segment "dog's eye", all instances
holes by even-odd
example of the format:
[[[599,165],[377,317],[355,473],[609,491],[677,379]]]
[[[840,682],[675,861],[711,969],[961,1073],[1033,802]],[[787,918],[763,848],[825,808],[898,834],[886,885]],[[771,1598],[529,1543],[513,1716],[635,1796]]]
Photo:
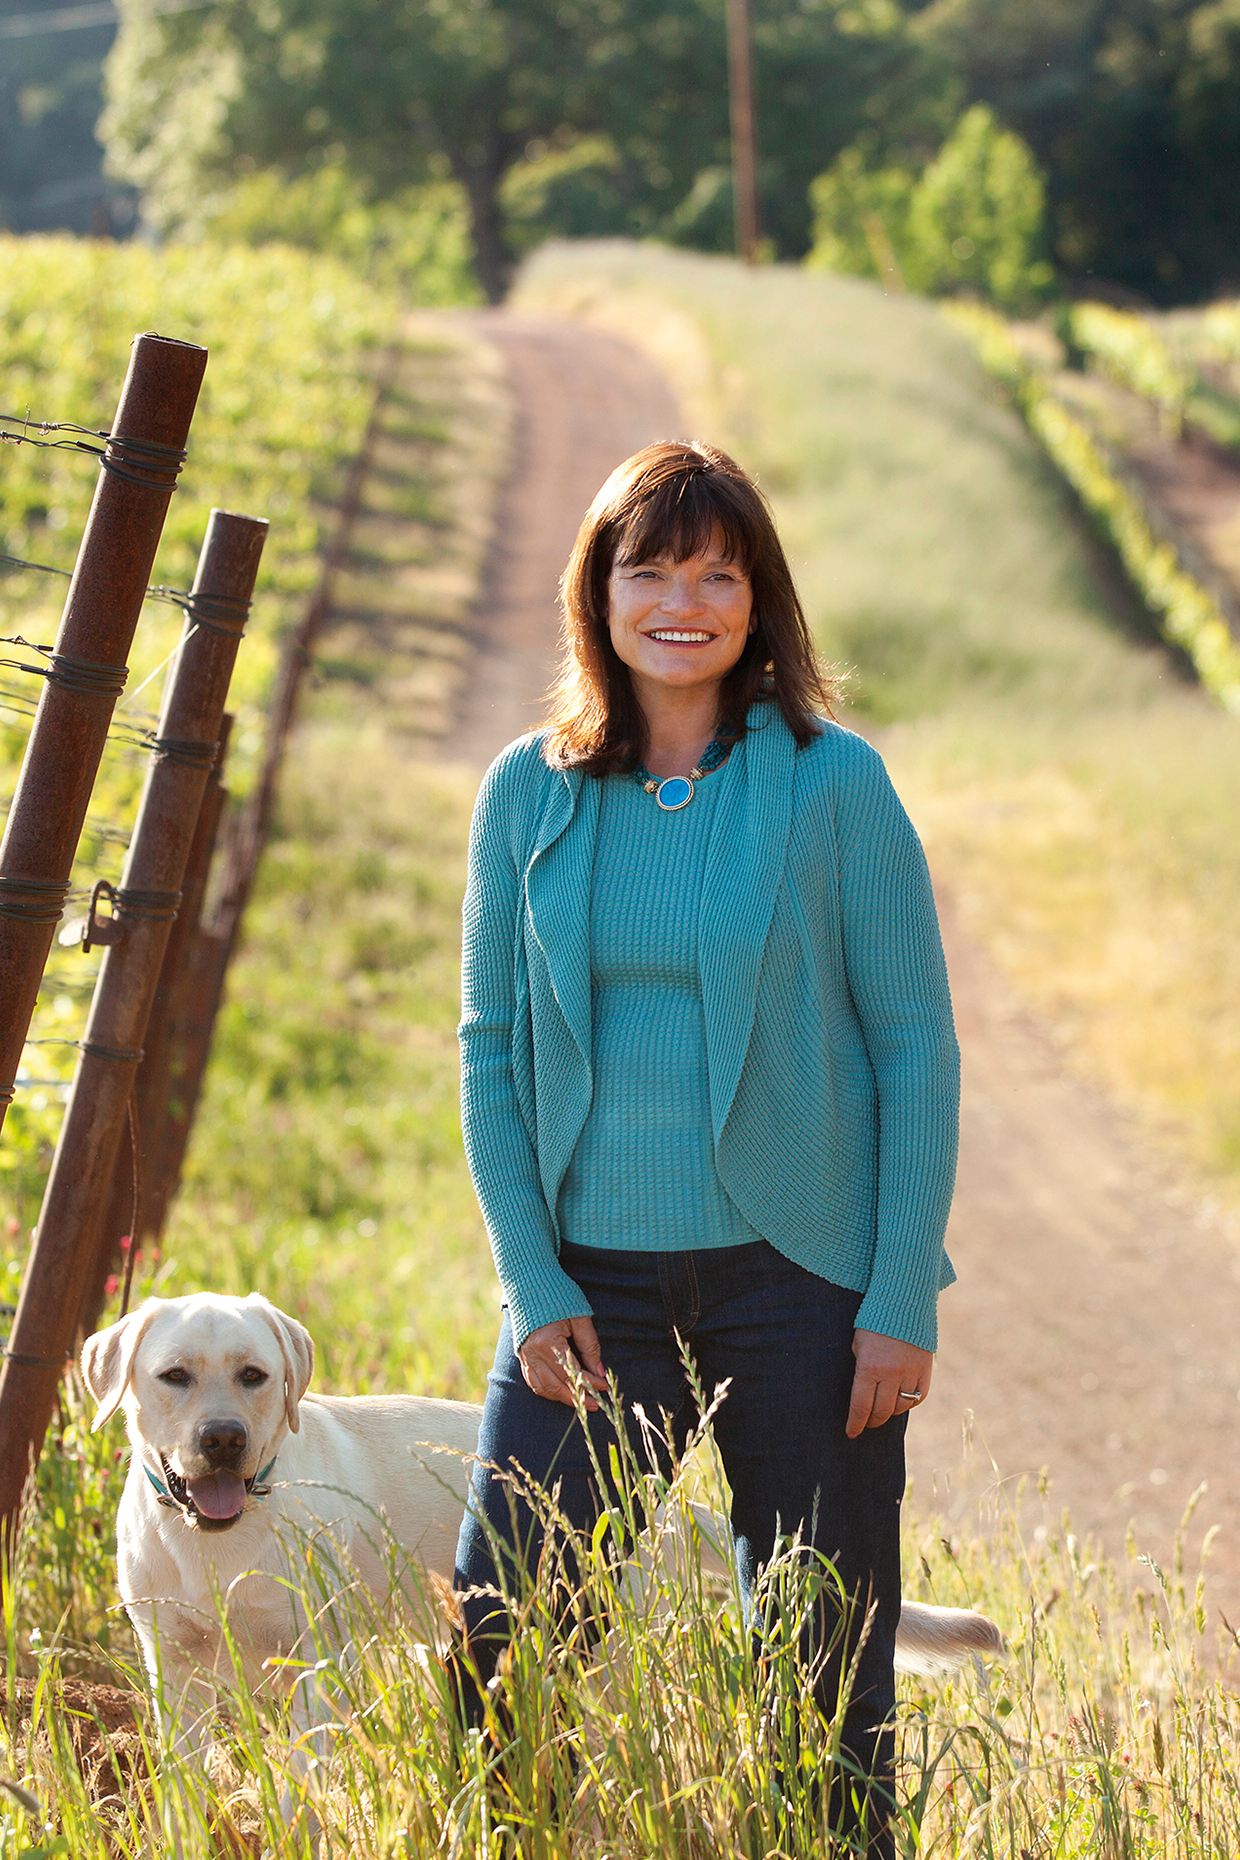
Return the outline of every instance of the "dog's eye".
[[[241,1372],[239,1379],[245,1387],[258,1387],[269,1379],[266,1372],[255,1366],[249,1366]]]
[[[172,1386],[179,1387],[187,1386],[190,1381],[190,1376],[184,1368],[179,1366],[174,1366],[160,1373],[159,1379]]]

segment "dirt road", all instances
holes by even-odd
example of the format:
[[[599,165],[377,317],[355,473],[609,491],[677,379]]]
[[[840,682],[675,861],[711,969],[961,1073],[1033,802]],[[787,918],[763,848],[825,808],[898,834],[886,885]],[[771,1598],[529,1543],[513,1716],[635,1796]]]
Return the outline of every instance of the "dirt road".
[[[948,1242],[961,1280],[941,1301],[941,1348],[932,1399],[910,1426],[909,1462],[916,1500],[967,1530],[1025,1475],[1050,1469],[1046,1505],[1032,1492],[1025,1514],[1028,1531],[1057,1524],[1066,1505],[1079,1534],[1096,1533],[1110,1553],[1120,1554],[1130,1519],[1143,1550],[1165,1562],[1187,1499],[1201,1482],[1209,1484],[1189,1534],[1190,1556],[1210,1523],[1222,1526],[1210,1563],[1209,1599],[1235,1619],[1240,1615],[1240,1499],[1233,1467],[1240,1412],[1239,1258],[1190,1193],[1169,1178],[1112,1108],[1066,1076],[1047,1036],[1024,1014],[984,954],[966,935],[945,895],[941,910],[965,1064],[961,1168]],[[534,720],[555,652],[555,586],[580,516],[605,473],[637,445],[680,427],[669,390],[646,361],[621,344],[575,326],[494,315],[486,332],[507,358],[518,402],[521,436],[501,518],[477,670],[456,739],[461,752],[479,765]],[[970,1415],[974,1446],[961,1475],[961,1431]]]
[[[507,362],[516,405],[516,434],[511,473],[497,512],[496,537],[479,616],[476,659],[457,722],[453,749],[465,759],[485,765],[501,747],[539,722],[545,694],[553,674],[558,640],[557,593],[559,580],[581,520],[594,495],[613,468],[646,443],[679,435],[678,413],[672,391],[647,359],[607,336],[569,324],[492,311],[470,323],[498,347]]]

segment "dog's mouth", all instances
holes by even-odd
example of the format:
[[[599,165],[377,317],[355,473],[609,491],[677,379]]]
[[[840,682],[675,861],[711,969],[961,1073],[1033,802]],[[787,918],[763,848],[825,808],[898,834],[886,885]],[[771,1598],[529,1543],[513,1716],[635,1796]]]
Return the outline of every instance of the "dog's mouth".
[[[243,1514],[255,1483],[253,1475],[247,1479],[232,1471],[220,1470],[188,1479],[178,1476],[161,1453],[160,1459],[167,1490],[174,1504],[180,1508],[190,1523],[207,1532],[229,1530]]]

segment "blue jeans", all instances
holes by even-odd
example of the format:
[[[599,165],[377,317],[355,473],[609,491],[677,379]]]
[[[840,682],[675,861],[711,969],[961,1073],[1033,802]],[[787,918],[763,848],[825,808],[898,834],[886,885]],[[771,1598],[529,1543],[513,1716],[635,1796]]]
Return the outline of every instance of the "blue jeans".
[[[706,1398],[729,1377],[731,1387],[714,1420],[715,1438],[732,1493],[730,1520],[743,1595],[748,1606],[759,1571],[777,1543],[802,1527],[806,1544],[830,1557],[848,1595],[859,1597],[858,1628],[872,1599],[878,1607],[859,1665],[841,1741],[852,1760],[890,1798],[893,1755],[894,1645],[900,1610],[899,1513],[905,1481],[903,1416],[850,1441],[844,1432],[854,1365],[851,1346],[861,1295],[818,1278],[761,1241],[737,1247],[659,1253],[564,1246],[559,1258],[592,1306],[604,1368],[616,1378],[639,1464],[647,1463],[646,1437],[628,1417],[636,1403],[653,1419],[667,1412],[678,1451],[698,1418],[676,1336],[685,1340]],[[541,1543],[534,1517],[510,1487],[495,1471],[515,1460],[540,1484],[559,1484],[561,1506],[575,1529],[588,1532],[600,1508],[594,1467],[578,1419],[564,1407],[534,1394],[523,1380],[505,1313],[481,1424],[479,1454],[458,1545],[456,1577],[470,1649],[484,1683],[512,1632],[494,1599],[468,1592],[495,1584],[496,1574],[480,1513],[503,1543],[535,1567]],[[855,1629],[824,1664],[818,1695],[824,1713],[836,1710],[841,1664],[855,1650]],[[598,1463],[606,1468],[613,1428],[602,1410],[589,1417]],[[870,1848],[876,1856],[891,1851],[884,1832]]]

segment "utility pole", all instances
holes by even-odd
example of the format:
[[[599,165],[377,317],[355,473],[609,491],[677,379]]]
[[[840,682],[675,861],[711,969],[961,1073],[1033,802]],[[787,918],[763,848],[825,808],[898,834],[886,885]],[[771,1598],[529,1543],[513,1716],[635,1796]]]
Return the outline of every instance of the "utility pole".
[[[726,0],[732,162],[736,253],[747,265],[756,262],[759,233],[757,208],[754,109],[748,0]]]

